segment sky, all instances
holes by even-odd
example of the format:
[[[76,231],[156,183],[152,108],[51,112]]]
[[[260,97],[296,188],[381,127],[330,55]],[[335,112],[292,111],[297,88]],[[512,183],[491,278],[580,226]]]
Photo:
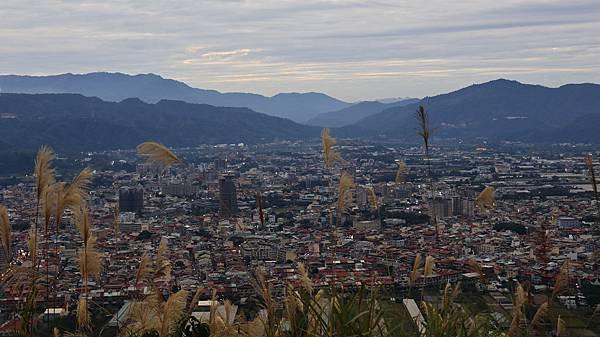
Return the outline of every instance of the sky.
[[[567,83],[600,82],[600,0],[495,0],[491,1],[437,0],[406,1],[278,0],[166,0],[96,1],[74,0],[2,0],[0,4],[0,74],[27,74],[38,75],[103,71],[131,73],[153,73],[185,82],[191,86],[228,92],[250,92],[271,95],[281,92],[322,92],[349,101],[396,97],[423,97],[451,91],[472,84],[502,78],[555,87]]]

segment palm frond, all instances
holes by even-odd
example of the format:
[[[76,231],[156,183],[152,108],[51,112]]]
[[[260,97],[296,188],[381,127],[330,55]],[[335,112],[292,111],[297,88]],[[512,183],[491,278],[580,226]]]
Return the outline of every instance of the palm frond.
[[[137,150],[138,155],[144,158],[147,162],[161,167],[164,169],[172,165],[176,164],[181,163],[181,160],[168,148],[162,144],[154,142],[145,142],[138,145]]]
[[[329,128],[323,128],[321,136],[322,140],[323,152],[323,156],[326,169],[332,168],[335,162],[341,162],[342,160],[341,154],[337,151],[334,147],[337,142],[330,134]]]
[[[54,151],[50,147],[43,145],[38,151],[35,162],[35,170],[34,174],[36,179],[36,190],[38,200],[42,195],[43,191],[50,185],[54,182],[54,171],[51,164],[55,157]]]
[[[6,207],[0,204],[0,238],[3,250],[8,261],[12,260],[11,259],[11,226],[9,218],[8,211]]]

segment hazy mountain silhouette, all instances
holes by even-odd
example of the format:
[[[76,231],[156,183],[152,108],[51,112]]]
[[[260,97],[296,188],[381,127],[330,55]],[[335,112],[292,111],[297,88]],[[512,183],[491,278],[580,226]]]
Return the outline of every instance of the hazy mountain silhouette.
[[[417,103],[401,107],[394,107],[365,118],[339,132],[343,134],[384,135],[404,139],[416,139],[415,110],[419,104],[424,106],[429,112],[436,137],[456,138],[468,140],[485,139],[493,141],[506,140],[514,140],[554,142],[570,142],[589,141],[600,142],[600,132],[583,132],[591,127],[590,121],[599,119],[600,109],[600,84],[568,84],[554,89],[538,85],[531,85],[503,79],[499,79],[481,84],[474,85],[446,94],[425,98]]]
[[[302,125],[286,119],[255,112],[246,108],[217,107],[209,105],[188,103],[180,101],[162,100],[154,104],[146,103],[136,98],[129,99],[119,102],[109,102],[76,94],[0,94],[0,146],[5,150],[29,150],[36,149],[43,144],[47,144],[62,152],[103,150],[110,149],[131,149],[141,142],[151,140],[162,142],[170,146],[192,146],[205,143],[253,143],[287,139],[298,139],[308,137],[318,137],[320,128]]]
[[[213,90],[207,90],[190,87],[185,83],[169,79],[153,74],[130,75],[119,73],[96,72],[87,74],[66,74],[47,76],[32,76],[4,75],[0,76],[0,88],[2,92],[19,93],[75,93],[100,98],[104,100],[118,102],[128,98],[136,97],[148,103],[155,103],[163,99],[179,100],[192,103],[210,104],[216,106],[247,107],[253,110],[275,116],[287,118],[300,122],[304,122],[321,113],[336,110],[352,105],[321,93],[283,93],[270,97],[248,93],[223,93]]]
[[[339,127],[353,124],[362,119],[380,112],[388,108],[408,105],[419,101],[418,99],[410,98],[404,100],[387,103],[383,103],[376,101],[364,101],[339,110],[325,113],[322,113],[307,121],[305,124],[326,127]]]

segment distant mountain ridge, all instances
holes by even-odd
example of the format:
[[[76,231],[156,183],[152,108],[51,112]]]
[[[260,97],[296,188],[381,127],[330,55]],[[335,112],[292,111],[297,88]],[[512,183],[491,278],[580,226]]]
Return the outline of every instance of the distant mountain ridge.
[[[27,93],[31,94],[46,93],[72,93],[99,98],[106,101],[119,102],[128,98],[138,98],[147,103],[155,103],[163,99],[178,100],[193,103],[207,104],[216,106],[243,107],[271,115],[291,119],[298,122],[304,122],[321,113],[342,109],[351,104],[320,93],[313,92],[305,93],[282,93],[269,97],[248,93],[222,93],[215,90],[200,89],[191,87],[184,83],[152,74],[144,74],[132,75],[117,73],[96,72],[85,74],[66,74],[42,76],[0,75],[0,89],[6,93]]]
[[[600,85],[588,83],[563,85],[557,88],[550,88],[538,85],[524,84],[513,80],[501,79],[473,85],[449,93],[425,98],[417,103],[400,107],[393,107],[376,114],[364,118],[352,125],[341,129],[340,134],[384,135],[397,138],[411,140],[416,139],[415,109],[422,104],[429,113],[432,127],[436,129],[435,137],[469,140],[545,142],[587,142],[600,143],[600,135],[599,124],[593,124],[588,121],[600,121]]]
[[[187,103],[182,101],[162,100],[154,104],[146,103],[136,98],[127,99],[120,102],[107,102],[95,97],[87,97],[77,94],[12,94],[2,93],[0,97],[0,150],[9,151],[34,150],[44,143],[62,152],[73,152],[118,149],[131,149],[143,141],[154,140],[175,147],[194,146],[207,143],[254,143],[318,137],[320,129],[299,124],[289,120],[256,112],[246,108],[217,107],[208,105]]]
[[[87,151],[134,147],[137,143],[150,139],[161,141],[173,146],[191,146],[203,143],[257,143],[278,140],[288,140],[317,138],[321,127],[307,126],[285,119],[262,114],[246,108],[231,108],[169,100],[160,100],[155,103],[146,103],[136,97],[118,102],[109,102],[76,94],[13,94],[1,93],[0,98],[0,150],[31,149],[46,143],[60,149],[72,151]],[[350,125],[330,124],[335,137],[384,137],[417,142],[415,111],[420,103],[429,112],[435,139],[454,141],[479,142],[518,141],[538,143],[582,142],[600,144],[600,84],[570,84],[555,88],[520,83],[515,81],[501,79],[470,86],[445,94],[425,98],[417,102],[403,106],[389,106],[379,102],[363,102],[324,115],[342,116],[355,118],[366,111],[367,116]],[[181,83],[174,81],[178,91]],[[120,91],[118,87],[109,92]]]
[[[355,123],[362,119],[375,114],[389,108],[408,105],[418,102],[420,99],[411,98],[406,99],[389,103],[384,103],[377,101],[363,101],[339,110],[320,114],[307,121],[305,124],[326,127],[340,127],[350,125]]]

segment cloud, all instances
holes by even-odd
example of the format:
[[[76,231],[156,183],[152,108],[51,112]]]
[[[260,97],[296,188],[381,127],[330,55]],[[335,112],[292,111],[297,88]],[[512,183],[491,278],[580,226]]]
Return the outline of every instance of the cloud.
[[[422,96],[445,92],[473,83],[503,77],[554,86],[570,82],[600,82],[600,72],[597,56],[600,51],[600,3],[596,0],[571,1],[551,0],[460,1],[366,0],[255,0],[251,1],[183,0],[177,2],[134,0],[42,0],[38,1],[4,0],[0,4],[0,40],[0,73],[47,74],[67,72],[118,71],[129,73],[154,73],[184,81],[193,86],[229,91],[256,92],[269,95],[284,91],[322,91],[347,100],[368,99],[389,96]]]

